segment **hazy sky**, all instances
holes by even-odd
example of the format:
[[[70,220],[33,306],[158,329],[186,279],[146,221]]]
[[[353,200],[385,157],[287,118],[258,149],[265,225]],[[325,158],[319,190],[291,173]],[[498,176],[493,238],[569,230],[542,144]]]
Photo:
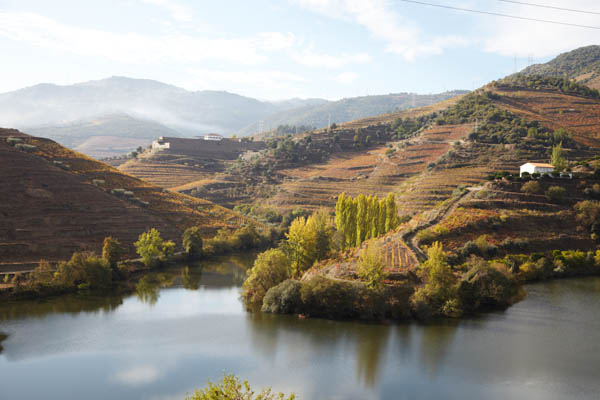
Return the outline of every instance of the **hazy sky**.
[[[192,90],[224,90],[263,99],[278,99],[294,97],[320,97],[332,99],[361,95],[400,92],[428,93],[454,89],[471,89],[513,72],[515,54],[519,68],[525,67],[530,56],[537,62],[545,61],[561,52],[585,45],[600,44],[600,30],[561,26],[467,13],[391,0],[53,0],[0,0],[0,62],[1,68],[0,93],[43,82],[67,84],[116,75],[159,80]],[[434,3],[600,27],[600,16],[539,8],[495,0],[454,1],[448,0],[429,0]],[[533,3],[600,11],[598,0],[529,0]]]

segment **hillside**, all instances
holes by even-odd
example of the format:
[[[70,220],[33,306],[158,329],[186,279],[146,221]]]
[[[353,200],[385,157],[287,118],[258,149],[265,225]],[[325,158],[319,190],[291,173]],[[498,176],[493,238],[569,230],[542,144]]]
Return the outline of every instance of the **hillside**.
[[[538,64],[530,66],[523,70],[520,74],[529,75],[538,75],[572,79],[595,89],[600,89],[600,46],[593,45],[576,49],[562,54],[550,61],[544,64]]]
[[[302,107],[295,107],[272,115],[261,121],[264,129],[275,128],[281,125],[302,126],[311,126],[317,128],[323,128],[328,126],[329,122],[339,124],[359,119],[421,107],[433,104],[468,93],[468,91],[457,90],[438,94],[424,95],[409,93],[402,93],[383,95],[376,95],[347,98],[338,101],[322,102],[315,105],[309,105]],[[239,131],[240,135],[250,135],[258,131],[259,125],[258,121]]]
[[[68,258],[74,251],[89,250],[98,252],[101,248],[104,237],[111,235],[121,241],[126,247],[129,257],[134,255],[133,243],[141,233],[151,228],[156,228],[167,238],[179,243],[183,230],[190,226],[200,226],[206,237],[212,236],[220,228],[235,228],[248,221],[247,218],[207,201],[164,191],[160,188],[123,173],[109,166],[63,147],[48,139],[30,136],[15,130],[1,129],[0,134],[0,166],[2,177],[0,184],[0,270],[10,270],[27,267],[38,262],[41,258],[53,261]]]

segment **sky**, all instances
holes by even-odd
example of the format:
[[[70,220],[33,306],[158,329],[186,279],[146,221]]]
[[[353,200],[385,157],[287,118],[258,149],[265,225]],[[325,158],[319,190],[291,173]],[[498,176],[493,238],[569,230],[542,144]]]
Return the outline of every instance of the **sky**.
[[[0,93],[41,83],[70,84],[116,76],[153,79],[192,90],[222,90],[264,100],[278,100],[297,97],[335,99],[365,95],[411,92],[424,94],[456,89],[473,89],[514,72],[530,63],[544,62],[563,52],[587,45],[600,43],[600,29],[589,29],[513,19],[439,8],[397,0],[23,0],[0,0]],[[587,14],[544,8],[498,0],[423,0],[435,4],[600,27],[600,14]],[[595,0],[528,0],[532,3],[600,12],[600,4]]]

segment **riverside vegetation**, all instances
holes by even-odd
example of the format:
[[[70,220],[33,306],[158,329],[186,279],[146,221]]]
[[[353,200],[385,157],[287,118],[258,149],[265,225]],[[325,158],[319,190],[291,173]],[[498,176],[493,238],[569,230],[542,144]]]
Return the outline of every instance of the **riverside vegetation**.
[[[176,253],[176,243],[162,239],[159,231],[153,228],[141,234],[134,245],[141,260],[122,260],[125,252],[121,243],[112,237],[105,237],[101,257],[92,252],[75,252],[70,260],[60,262],[54,266],[43,259],[31,273],[4,274],[3,282],[11,285],[3,291],[5,296],[14,298],[41,297],[77,291],[101,293],[122,290],[130,290],[129,281],[136,276],[135,272],[159,268],[171,263],[182,261],[192,261],[233,252],[266,247],[277,238],[278,233],[274,231],[261,232],[251,224],[234,231],[221,230],[212,238],[203,241],[199,227],[191,227],[184,231],[180,242],[183,251]]]

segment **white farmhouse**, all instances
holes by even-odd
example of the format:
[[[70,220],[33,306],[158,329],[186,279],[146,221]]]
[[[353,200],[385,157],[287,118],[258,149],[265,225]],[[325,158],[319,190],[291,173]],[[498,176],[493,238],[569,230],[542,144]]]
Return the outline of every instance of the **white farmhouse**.
[[[544,174],[551,174],[555,169],[553,165],[545,163],[537,163],[529,162],[520,166],[520,176],[522,176],[524,172],[531,174],[535,173]]]

